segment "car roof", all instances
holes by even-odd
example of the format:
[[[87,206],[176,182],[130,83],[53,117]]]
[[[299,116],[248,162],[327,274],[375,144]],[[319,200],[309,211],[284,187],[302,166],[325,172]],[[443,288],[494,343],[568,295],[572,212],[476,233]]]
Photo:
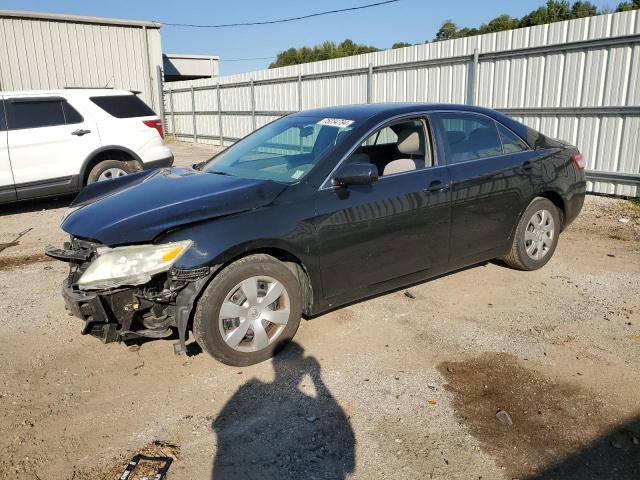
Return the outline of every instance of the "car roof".
[[[469,105],[455,104],[427,103],[375,103],[371,104],[364,104],[337,106],[320,108],[298,112],[292,115],[297,116],[323,116],[329,118],[339,118],[359,121],[368,119],[379,116],[389,116],[400,115],[404,113],[408,113],[441,110],[456,110],[483,113],[495,113],[495,111],[486,108]]]
[[[126,95],[133,95],[133,92],[126,90],[121,90],[101,88],[68,88],[64,89],[40,90],[8,91],[0,91],[0,96],[8,97],[23,96],[36,96],[40,95],[45,96],[85,97],[92,96]]]
[[[328,118],[336,118],[371,124],[385,121],[388,118],[403,114],[420,113],[440,111],[455,111],[477,113],[489,116],[510,128],[523,138],[527,138],[530,128],[495,110],[483,107],[465,104],[425,103],[375,103],[371,104],[364,104],[337,106],[301,111],[290,116],[312,116]]]

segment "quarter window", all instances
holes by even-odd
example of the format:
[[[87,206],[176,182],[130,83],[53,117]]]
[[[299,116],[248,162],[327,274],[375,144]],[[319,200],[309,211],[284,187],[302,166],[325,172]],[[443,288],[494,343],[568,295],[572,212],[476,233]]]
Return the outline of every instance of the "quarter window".
[[[503,150],[505,154],[514,153],[522,151],[529,150],[529,147],[525,144],[523,140],[521,139],[509,129],[498,123],[498,128],[500,136],[502,142]]]
[[[140,98],[132,94],[130,95],[120,95],[98,96],[90,98],[92,102],[114,117],[119,118],[129,118],[140,117],[155,116],[154,111],[145,104]]]
[[[7,120],[10,129],[23,129],[55,126],[68,124],[81,123],[83,120],[82,116],[67,102],[62,99],[52,99],[48,100],[40,99],[19,99],[19,100],[7,102]]]
[[[432,116],[438,122],[448,151],[449,163],[455,163],[499,155],[503,153],[502,145],[495,122],[491,119],[480,115],[465,113],[439,113]]]

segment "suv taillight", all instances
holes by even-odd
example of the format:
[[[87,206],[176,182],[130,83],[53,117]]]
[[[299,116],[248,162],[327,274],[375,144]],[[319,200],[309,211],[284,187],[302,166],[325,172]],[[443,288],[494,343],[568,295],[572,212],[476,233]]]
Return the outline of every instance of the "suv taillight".
[[[571,160],[574,164],[578,170],[583,170],[585,167],[585,162],[582,154],[578,153],[574,154],[571,158]]]
[[[156,120],[146,120],[142,122],[147,126],[151,128],[155,128],[158,132],[160,136],[164,139],[164,134],[162,125],[162,121],[160,119]]]

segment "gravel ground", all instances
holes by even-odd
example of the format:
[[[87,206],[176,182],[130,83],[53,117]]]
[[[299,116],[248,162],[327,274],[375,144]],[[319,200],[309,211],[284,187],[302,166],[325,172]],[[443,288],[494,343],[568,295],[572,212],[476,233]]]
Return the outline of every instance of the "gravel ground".
[[[3,345],[0,351],[0,478],[17,479],[116,479],[135,452],[173,456],[168,479],[244,478],[465,479],[640,478],[640,209],[637,203],[589,195],[582,215],[562,236],[553,260],[538,272],[520,272],[489,262],[411,288],[412,299],[398,291],[350,306],[302,323],[295,342],[273,361],[246,368],[226,367],[204,354],[174,356],[170,340],[151,341],[138,346],[107,344],[79,333],[79,321],[65,313],[59,290],[66,266],[41,256],[45,244],[61,244],[67,236],[57,227],[69,198],[1,207],[0,243],[9,242],[26,227],[34,229],[0,255],[0,335]],[[177,165],[189,165],[208,157],[215,147],[174,144]],[[499,422],[496,412],[506,411],[512,424]]]

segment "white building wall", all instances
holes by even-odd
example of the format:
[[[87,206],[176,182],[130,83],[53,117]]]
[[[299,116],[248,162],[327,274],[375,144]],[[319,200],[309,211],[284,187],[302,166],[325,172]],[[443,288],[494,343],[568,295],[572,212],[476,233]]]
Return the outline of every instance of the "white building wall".
[[[109,87],[140,91],[142,99],[156,110],[160,109],[156,66],[162,66],[162,56],[159,23],[141,22],[27,12],[21,12],[0,10],[0,91],[44,89],[54,89],[68,87]]]

